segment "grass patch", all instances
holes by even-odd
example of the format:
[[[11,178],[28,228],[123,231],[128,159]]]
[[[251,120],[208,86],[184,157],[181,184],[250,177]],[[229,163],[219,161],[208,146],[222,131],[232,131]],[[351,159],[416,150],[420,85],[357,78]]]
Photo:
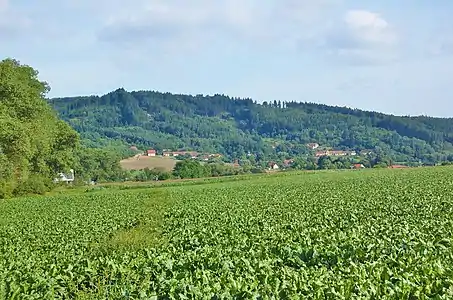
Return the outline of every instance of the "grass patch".
[[[161,234],[161,230],[165,212],[172,205],[172,200],[169,192],[162,189],[156,189],[148,194],[150,194],[150,198],[145,201],[141,214],[137,221],[129,227],[118,230],[108,240],[105,245],[109,249],[121,249],[128,250],[149,247],[155,247],[166,243]]]

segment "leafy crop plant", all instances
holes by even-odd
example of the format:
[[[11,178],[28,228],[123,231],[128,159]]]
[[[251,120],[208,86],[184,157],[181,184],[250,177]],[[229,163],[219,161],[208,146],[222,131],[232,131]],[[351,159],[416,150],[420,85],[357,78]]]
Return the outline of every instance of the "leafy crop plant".
[[[0,202],[0,298],[9,299],[451,299],[453,295],[453,169],[446,167],[399,170],[368,170],[337,172],[327,171],[250,176],[246,179],[149,187],[144,189],[102,191],[72,195],[16,199]]]

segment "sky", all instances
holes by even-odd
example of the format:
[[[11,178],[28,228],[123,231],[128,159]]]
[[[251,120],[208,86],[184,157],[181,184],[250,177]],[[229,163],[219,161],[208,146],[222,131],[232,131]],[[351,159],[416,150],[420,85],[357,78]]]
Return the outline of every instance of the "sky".
[[[400,115],[426,115],[453,118],[453,5],[452,0],[379,0],[147,0],[0,0],[0,58],[13,58],[38,70],[40,78],[51,85],[50,97],[86,95],[102,95],[121,87],[127,90],[154,90],[165,92],[192,94],[226,94],[234,97],[251,98],[259,102],[276,100],[312,102],[371,110]]]

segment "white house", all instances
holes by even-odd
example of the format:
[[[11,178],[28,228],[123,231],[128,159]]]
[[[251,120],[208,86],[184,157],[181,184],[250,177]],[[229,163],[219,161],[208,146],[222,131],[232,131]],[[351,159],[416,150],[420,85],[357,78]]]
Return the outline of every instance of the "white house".
[[[308,147],[313,150],[318,148],[319,146],[319,144],[317,143],[311,143],[307,144]]]
[[[156,156],[157,153],[156,150],[152,149],[148,149],[150,150],[147,150],[147,156]]]
[[[278,164],[274,163],[269,163],[268,167],[269,165],[269,170],[275,170],[279,169],[279,168]]]
[[[69,173],[60,173],[58,174],[59,178],[55,178],[54,181],[55,182],[67,182],[65,183],[73,182],[75,178],[74,170],[72,169],[70,169]]]

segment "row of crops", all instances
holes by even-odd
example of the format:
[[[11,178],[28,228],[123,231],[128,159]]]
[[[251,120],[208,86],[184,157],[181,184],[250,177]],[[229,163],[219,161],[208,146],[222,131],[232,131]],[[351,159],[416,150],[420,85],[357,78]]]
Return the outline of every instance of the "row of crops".
[[[453,169],[446,167],[403,170],[371,170],[348,172],[319,172],[287,174],[283,176],[250,177],[246,180],[120,191],[83,193],[79,195],[17,199],[0,203],[0,299],[307,299],[449,299],[453,297]]]

